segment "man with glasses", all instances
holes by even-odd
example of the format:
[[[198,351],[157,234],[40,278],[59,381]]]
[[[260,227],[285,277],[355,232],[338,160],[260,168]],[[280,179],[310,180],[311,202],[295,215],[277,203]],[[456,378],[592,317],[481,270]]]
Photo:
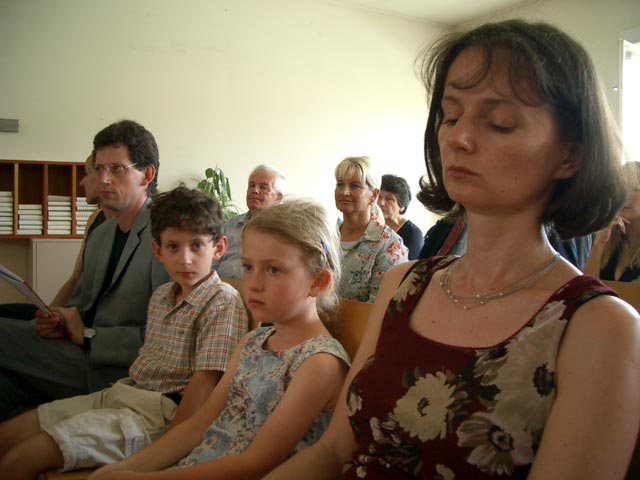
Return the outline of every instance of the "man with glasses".
[[[256,167],[250,174],[247,186],[246,201],[249,211],[231,218],[226,222],[224,232],[228,240],[227,248],[222,258],[213,263],[213,267],[221,276],[241,279],[243,272],[241,262],[241,248],[242,230],[251,217],[257,215],[263,210],[282,201],[286,187],[286,181],[284,175],[274,167],[263,164]]]
[[[34,323],[0,318],[0,421],[15,416],[27,405],[96,391],[125,376],[143,341],[147,304],[154,289],[170,279],[161,263],[156,260],[152,251],[148,204],[157,187],[159,160],[158,149],[153,135],[142,126],[130,120],[124,120],[108,126],[95,136],[93,144],[94,165],[92,175],[96,176],[101,206],[113,211],[113,217],[98,227],[86,241],[82,276],[65,307],[51,307],[52,315],[38,310]]]

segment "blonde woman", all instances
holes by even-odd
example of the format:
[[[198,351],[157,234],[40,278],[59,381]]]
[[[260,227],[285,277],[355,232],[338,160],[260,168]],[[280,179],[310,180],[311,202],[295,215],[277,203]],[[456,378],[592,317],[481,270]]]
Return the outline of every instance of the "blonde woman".
[[[611,280],[627,282],[640,282],[640,162],[629,162],[623,166],[626,176],[632,183],[633,190],[628,200],[610,226],[598,232],[596,236],[587,261],[584,268],[584,272],[598,277],[604,280]]]
[[[348,157],[339,163],[335,170],[336,185],[335,190],[335,200],[337,209],[342,212],[343,218],[338,227],[340,236],[343,277],[340,287],[340,295],[345,298],[371,303],[375,300],[384,273],[393,266],[408,260],[408,249],[404,246],[401,237],[385,224],[382,213],[376,202],[380,192],[378,179],[373,175],[369,157]]]

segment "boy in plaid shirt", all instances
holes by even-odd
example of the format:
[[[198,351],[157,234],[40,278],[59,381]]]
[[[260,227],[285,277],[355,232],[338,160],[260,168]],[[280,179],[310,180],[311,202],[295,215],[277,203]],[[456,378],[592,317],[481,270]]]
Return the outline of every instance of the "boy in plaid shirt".
[[[154,252],[174,281],[157,288],[149,302],[145,342],[129,371],[130,376],[99,392],[50,402],[0,425],[0,478],[36,478],[39,473],[55,467],[64,471],[119,461],[152,442],[168,429],[192,415],[208,396],[219,380],[237,343],[247,330],[249,322],[240,294],[221,280],[216,272],[211,270],[211,262],[222,257],[228,240],[222,235],[223,221],[221,208],[217,201],[197,191],[181,186],[169,192],[158,195],[151,206],[151,222]]]

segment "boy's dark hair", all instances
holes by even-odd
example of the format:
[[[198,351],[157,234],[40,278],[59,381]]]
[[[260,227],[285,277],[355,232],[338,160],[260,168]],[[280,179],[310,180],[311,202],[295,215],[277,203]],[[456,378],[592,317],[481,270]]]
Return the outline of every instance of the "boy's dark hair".
[[[155,167],[155,175],[152,181],[149,183],[147,191],[148,195],[154,195],[157,191],[157,182],[159,167],[159,151],[154,136],[141,125],[134,121],[130,120],[121,120],[106,127],[95,135],[93,143],[93,153],[94,159],[96,151],[106,146],[123,145],[127,147],[130,159],[134,163],[137,170],[142,170],[147,166],[151,165]]]
[[[554,226],[562,238],[585,235],[607,226],[627,198],[627,188],[621,174],[619,141],[591,59],[585,49],[567,34],[548,24],[528,22],[516,19],[482,25],[469,31],[447,35],[426,50],[422,57],[421,70],[422,78],[430,97],[430,106],[425,135],[425,156],[427,175],[420,180],[421,190],[416,198],[430,210],[439,213],[447,213],[456,205],[444,188],[442,166],[438,141],[438,133],[443,117],[441,104],[447,75],[452,63],[464,49],[471,48],[480,51],[485,58],[482,64],[465,85],[470,88],[482,81],[489,72],[496,52],[505,51],[509,53],[511,86],[524,102],[546,104],[553,112],[561,138],[577,144],[580,150],[582,166],[574,176],[557,182],[553,195],[542,215],[542,223]]]
[[[160,246],[162,232],[169,228],[173,228],[181,230],[187,230],[197,234],[211,235],[213,242],[217,242],[222,234],[224,224],[222,208],[216,198],[210,197],[198,190],[187,188],[183,184],[170,191],[161,193],[154,196],[150,209],[151,231],[154,239]]]

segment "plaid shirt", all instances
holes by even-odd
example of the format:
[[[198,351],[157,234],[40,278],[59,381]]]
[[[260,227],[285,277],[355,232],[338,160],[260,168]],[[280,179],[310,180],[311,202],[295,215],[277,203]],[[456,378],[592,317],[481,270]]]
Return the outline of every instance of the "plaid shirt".
[[[247,314],[240,295],[234,288],[220,280],[218,274],[214,271],[211,276],[179,303],[175,304],[176,283],[167,283],[157,288],[150,299],[148,310],[148,319],[145,341],[128,373],[137,385],[145,389],[166,393],[183,392],[193,374],[197,371],[225,371],[231,355],[241,337],[247,332],[249,323]]]

